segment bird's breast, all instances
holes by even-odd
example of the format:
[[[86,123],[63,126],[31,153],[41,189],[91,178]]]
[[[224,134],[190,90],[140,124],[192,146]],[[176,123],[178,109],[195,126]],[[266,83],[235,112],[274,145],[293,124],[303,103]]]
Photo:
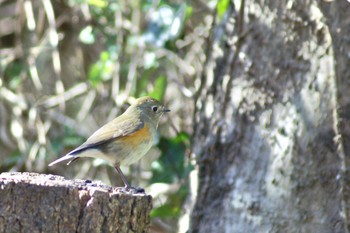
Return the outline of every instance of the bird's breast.
[[[136,147],[141,146],[141,145],[150,141],[153,141],[154,134],[148,124],[145,124],[144,127],[137,131],[133,133],[126,136],[123,136],[121,139],[123,142],[133,147]]]
[[[123,137],[119,139],[121,144],[123,148],[122,157],[119,163],[123,165],[128,165],[134,163],[140,159],[140,158],[146,154],[153,144],[154,142],[155,134],[154,130],[152,130],[151,126],[147,124],[145,124],[143,128],[133,133]]]

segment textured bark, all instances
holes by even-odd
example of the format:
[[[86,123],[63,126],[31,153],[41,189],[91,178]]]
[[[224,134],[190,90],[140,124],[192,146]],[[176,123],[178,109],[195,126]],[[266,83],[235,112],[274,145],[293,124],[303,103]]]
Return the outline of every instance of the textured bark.
[[[349,181],[350,131],[349,115],[350,97],[349,67],[350,4],[346,1],[248,1],[242,0],[238,9],[231,1],[229,10],[221,22],[214,21],[208,42],[200,89],[196,100],[196,110],[194,118],[195,131],[192,148],[198,163],[198,193],[191,217],[190,232],[316,232],[320,233],[339,232],[349,232],[350,180]]]
[[[350,17],[349,13],[350,9],[350,1],[335,1],[331,4],[322,1],[320,5],[322,11],[325,16],[325,21],[329,29],[333,41],[332,48],[334,52],[335,68],[336,80],[335,78],[336,96],[335,117],[334,128],[336,133],[335,142],[337,149],[337,154],[339,155],[341,164],[340,163],[341,169],[339,179],[341,184],[340,195],[342,202],[341,208],[345,226],[345,232],[350,232],[350,159],[350,78],[350,71],[349,66],[350,62],[350,58],[349,54],[350,50]]]
[[[59,176],[30,173],[2,173],[0,176],[0,232],[124,232],[147,232],[150,221],[149,215],[152,204],[152,197],[144,194],[132,194],[115,191],[110,187],[105,185],[94,182],[88,182],[81,180],[67,180]]]

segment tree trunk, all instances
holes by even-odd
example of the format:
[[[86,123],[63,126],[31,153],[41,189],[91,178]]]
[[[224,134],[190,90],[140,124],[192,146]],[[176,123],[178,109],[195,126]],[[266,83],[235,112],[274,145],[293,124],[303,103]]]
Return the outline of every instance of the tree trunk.
[[[349,232],[350,202],[349,146],[350,126],[350,81],[349,57],[350,47],[350,4],[346,1],[282,1],[278,0],[266,1],[249,1],[241,0],[239,7],[231,2],[226,15],[220,21],[215,17],[205,54],[206,58],[201,79],[201,84],[195,103],[193,151],[198,164],[198,190],[190,221],[190,232],[325,232]]]
[[[144,194],[131,194],[114,191],[111,187],[94,182],[79,180],[66,180],[62,177],[58,176],[32,173],[2,173],[0,176],[0,232],[124,232],[147,232],[150,221],[149,215],[152,204],[152,197]]]

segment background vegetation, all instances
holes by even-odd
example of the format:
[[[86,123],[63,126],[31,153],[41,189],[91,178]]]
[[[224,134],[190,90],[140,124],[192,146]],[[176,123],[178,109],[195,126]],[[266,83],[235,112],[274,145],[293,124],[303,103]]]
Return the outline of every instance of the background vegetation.
[[[27,171],[60,174],[68,178],[97,179],[114,186],[122,184],[113,168],[105,165],[103,161],[87,159],[79,161],[66,168],[64,164],[48,168],[47,164],[79,145],[98,128],[124,111],[133,97],[150,95],[164,102],[172,111],[168,118],[164,118],[160,125],[158,145],[143,160],[131,167],[123,167],[134,185],[143,186],[154,197],[153,224],[154,231],[172,231],[176,225],[188,189],[186,179],[192,168],[188,148],[190,137],[194,90],[199,86],[199,75],[202,67],[204,44],[209,28],[205,17],[217,12],[220,18],[223,14],[228,1],[220,1],[216,12],[216,1],[203,2],[195,1],[190,5],[181,1],[117,1],[95,0],[64,0],[58,1],[2,0],[0,5],[0,171]]]
[[[173,111],[161,123],[156,147],[137,164],[123,169],[133,184],[144,187],[154,198],[152,232],[259,232],[349,232],[350,207],[349,152],[350,119],[349,100],[349,2],[328,0],[294,1],[285,0],[253,1],[242,0],[178,1],[44,0],[0,0],[0,171],[30,171],[59,174],[69,178],[94,179],[114,186],[122,184],[114,170],[99,160],[86,159],[73,163],[69,168],[62,164],[49,169],[47,164],[80,144],[99,127],[124,111],[133,98],[148,94],[159,99]]]

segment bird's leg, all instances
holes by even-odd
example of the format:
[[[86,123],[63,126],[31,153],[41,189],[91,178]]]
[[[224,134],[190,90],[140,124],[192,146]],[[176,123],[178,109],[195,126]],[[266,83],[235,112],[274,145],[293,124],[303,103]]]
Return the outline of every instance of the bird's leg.
[[[116,165],[115,168],[121,177],[125,185],[125,189],[127,190],[131,188],[131,187],[123,173],[120,168],[119,165]]]
[[[145,192],[143,188],[135,188],[131,186],[128,182],[126,178],[121,170],[119,165],[115,165],[115,168],[121,177],[125,185],[125,190],[130,191],[134,193],[143,193]]]

